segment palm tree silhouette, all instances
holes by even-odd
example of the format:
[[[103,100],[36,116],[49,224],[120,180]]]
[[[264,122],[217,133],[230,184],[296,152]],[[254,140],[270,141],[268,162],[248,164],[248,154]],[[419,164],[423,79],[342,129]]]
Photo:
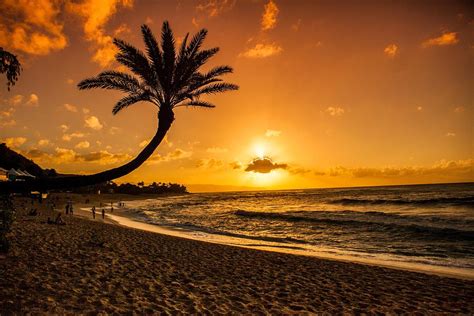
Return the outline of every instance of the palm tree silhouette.
[[[96,88],[119,90],[127,94],[117,102],[112,111],[114,115],[128,107],[140,101],[152,102],[158,109],[158,127],[155,135],[144,149],[131,161],[119,167],[91,175],[81,176],[58,177],[53,179],[38,179],[29,181],[4,183],[8,191],[30,190],[34,189],[39,190],[90,185],[112,180],[125,175],[136,169],[148,159],[161,142],[174,121],[174,109],[178,107],[197,107],[214,108],[213,104],[200,99],[201,95],[213,94],[238,89],[237,85],[224,82],[218,76],[233,72],[230,66],[218,66],[204,73],[199,70],[206,62],[218,52],[219,48],[200,50],[208,30],[202,29],[188,42],[189,32],[185,37],[178,52],[176,52],[174,36],[166,20],[162,25],[161,40],[161,48],[148,25],[143,25],[141,29],[146,48],[146,54],[129,44],[116,38],[114,42],[119,51],[116,57],[117,61],[128,68],[133,74],[117,71],[105,71],[92,78],[81,81],[78,85],[80,90]]]
[[[10,87],[14,85],[18,79],[21,71],[21,65],[16,56],[0,47],[0,75],[5,73],[7,80],[7,89],[10,90]]]

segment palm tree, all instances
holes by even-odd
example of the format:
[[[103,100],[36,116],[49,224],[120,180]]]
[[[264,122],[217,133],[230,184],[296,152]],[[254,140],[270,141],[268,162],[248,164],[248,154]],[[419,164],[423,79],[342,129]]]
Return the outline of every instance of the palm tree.
[[[22,182],[14,182],[0,185],[0,190],[4,190],[3,186],[10,191],[27,190],[45,190],[49,189],[90,185],[112,180],[124,176],[137,168],[147,160],[161,142],[174,121],[174,109],[178,107],[195,107],[214,108],[213,104],[200,99],[200,96],[239,89],[237,85],[224,82],[218,77],[232,72],[232,68],[228,66],[220,66],[213,68],[206,72],[201,72],[200,68],[219,51],[220,48],[200,49],[207,34],[207,30],[203,29],[193,36],[188,44],[189,33],[186,35],[177,53],[175,46],[175,40],[169,24],[166,20],[162,27],[160,46],[147,24],[143,25],[141,29],[146,48],[146,54],[120,39],[115,39],[114,43],[119,51],[115,59],[130,70],[131,74],[118,71],[105,71],[92,78],[81,81],[78,86],[81,90],[94,88],[111,89],[123,91],[126,95],[116,103],[112,111],[114,115],[132,105],[141,101],[152,102],[158,109],[158,127],[156,133],[149,143],[134,159],[122,166],[95,174],[82,176],[59,177],[52,179],[40,179]]]
[[[10,90],[10,87],[14,85],[18,79],[18,77],[21,71],[21,65],[18,60],[16,56],[0,47],[0,74],[6,74],[7,82],[7,89]]]

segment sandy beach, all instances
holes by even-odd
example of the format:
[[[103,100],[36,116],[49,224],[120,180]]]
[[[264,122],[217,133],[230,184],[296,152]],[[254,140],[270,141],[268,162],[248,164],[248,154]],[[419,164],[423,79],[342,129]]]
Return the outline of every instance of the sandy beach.
[[[0,314],[22,314],[26,313],[53,314],[83,314],[136,312],[142,314],[164,313],[209,314],[333,314],[337,313],[442,314],[474,314],[474,281],[450,278],[372,266],[213,244],[147,232],[75,216],[62,215],[67,225],[50,225],[45,222],[56,213],[40,208],[40,216],[29,216],[19,207],[10,238],[12,247],[8,255],[0,257]],[[64,198],[56,206],[63,211]],[[21,201],[16,199],[16,205],[21,206]],[[101,197],[103,203],[111,201]]]

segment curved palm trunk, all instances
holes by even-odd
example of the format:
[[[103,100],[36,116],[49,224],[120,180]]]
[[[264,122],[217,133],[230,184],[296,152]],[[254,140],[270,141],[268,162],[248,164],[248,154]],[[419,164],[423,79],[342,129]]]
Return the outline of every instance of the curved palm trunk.
[[[147,146],[140,152],[136,158],[122,166],[91,175],[75,176],[66,176],[54,178],[42,179],[38,179],[21,182],[6,182],[0,183],[0,192],[4,193],[11,192],[21,192],[35,190],[43,192],[47,190],[86,186],[97,184],[112,180],[126,175],[139,167],[147,160],[162,141],[174,120],[174,115],[172,110],[161,108],[158,114],[158,128],[155,135]]]

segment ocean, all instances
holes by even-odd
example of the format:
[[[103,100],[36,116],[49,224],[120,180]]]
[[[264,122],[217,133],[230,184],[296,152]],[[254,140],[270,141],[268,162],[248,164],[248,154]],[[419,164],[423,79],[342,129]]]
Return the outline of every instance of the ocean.
[[[135,220],[193,233],[205,240],[213,236],[230,237],[245,246],[301,250],[307,253],[328,254],[353,258],[379,260],[390,263],[418,264],[425,266],[465,269],[474,273],[474,238],[474,183],[461,184],[412,185],[398,186],[318,189],[213,193],[200,193],[126,202],[124,212]]]

